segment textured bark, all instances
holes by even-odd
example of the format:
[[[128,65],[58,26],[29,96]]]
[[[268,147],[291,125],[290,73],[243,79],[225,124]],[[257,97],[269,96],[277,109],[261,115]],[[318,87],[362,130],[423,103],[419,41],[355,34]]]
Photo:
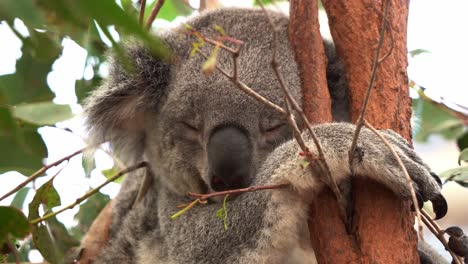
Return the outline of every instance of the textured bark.
[[[319,23],[317,13],[318,6],[316,0],[295,0],[290,2],[289,41],[295,53],[295,59],[298,65],[299,71],[301,77],[303,94],[303,109],[309,119],[313,123],[323,123],[332,121],[331,106],[331,102],[329,92],[327,87],[326,70],[326,59],[321,35],[319,29]]]
[[[354,216],[353,229],[356,241],[347,234],[344,223],[340,216],[336,200],[330,190],[326,190],[320,194],[312,205],[309,224],[311,239],[319,263],[419,263],[416,249],[417,241],[413,226],[414,218],[409,201],[402,201],[391,192],[379,184],[366,180],[353,179]],[[322,0],[328,14],[331,31],[338,53],[345,63],[346,73],[349,85],[351,119],[356,122],[361,110],[365,93],[369,83],[372,63],[375,56],[383,14],[382,8],[384,1],[341,0]],[[388,18],[390,25],[386,32],[386,36],[380,57],[384,56],[390,49],[393,36],[393,51],[379,66],[373,92],[366,113],[366,119],[377,128],[391,128],[410,140],[411,134],[410,120],[411,106],[408,91],[406,70],[407,64],[406,33],[408,6],[408,1],[391,0]],[[298,21],[302,23],[296,30],[291,22],[290,31],[299,32],[317,32],[317,11],[314,1],[291,1],[290,21]],[[323,118],[317,117],[312,106],[324,106],[324,101],[316,97],[317,89],[326,92],[326,84],[317,84],[312,88],[304,87],[304,99],[314,101],[305,103],[305,111],[313,123],[327,122]],[[306,34],[294,34],[290,33],[290,40],[296,48],[311,43]],[[296,52],[296,57],[303,57],[306,51],[322,50],[321,43],[314,42],[314,45]],[[315,68],[309,66],[302,66],[301,77],[316,76]],[[315,56],[314,60],[322,60],[321,56]],[[314,65],[323,65],[320,61]],[[298,59],[299,64],[304,63]]]

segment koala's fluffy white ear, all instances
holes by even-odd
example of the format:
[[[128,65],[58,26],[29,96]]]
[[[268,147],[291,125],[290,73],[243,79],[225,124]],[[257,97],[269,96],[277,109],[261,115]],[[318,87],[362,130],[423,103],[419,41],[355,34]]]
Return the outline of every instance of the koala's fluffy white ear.
[[[89,134],[90,144],[97,144],[109,141],[113,149],[119,153],[125,153],[123,159],[128,159],[140,154],[143,149],[145,116],[156,108],[164,94],[170,78],[170,64],[153,56],[147,49],[137,46],[127,49],[130,60],[133,64],[132,73],[127,72],[126,68],[116,59],[110,58],[110,71],[109,76],[105,82],[88,97],[85,103],[85,113],[87,129]]]

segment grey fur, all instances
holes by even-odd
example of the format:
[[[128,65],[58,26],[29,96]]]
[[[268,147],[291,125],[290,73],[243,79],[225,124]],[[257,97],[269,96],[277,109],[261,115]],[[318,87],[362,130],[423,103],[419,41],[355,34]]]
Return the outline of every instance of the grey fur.
[[[313,193],[317,193],[323,186],[316,176],[298,166],[298,148],[288,127],[280,125],[286,121],[272,110],[244,94],[218,72],[205,77],[200,70],[204,60],[201,56],[189,57],[190,48],[195,38],[182,36],[176,31],[166,31],[160,36],[174,52],[172,63],[160,61],[136,43],[129,44],[130,55],[135,65],[135,74],[127,74],[118,62],[114,62],[108,80],[88,98],[86,112],[90,135],[93,142],[109,141],[120,159],[128,163],[144,159],[150,163],[150,169],[145,172],[134,172],[127,176],[116,199],[110,241],[98,263],[315,263],[315,258],[309,242],[306,221],[308,204]],[[283,96],[270,65],[272,32],[262,10],[224,9],[197,16],[187,23],[207,36],[216,34],[213,25],[220,25],[228,35],[245,42],[239,61],[239,75],[242,81],[273,102],[283,106]],[[229,227],[226,232],[216,214],[221,205],[215,200],[206,205],[197,206],[173,221],[169,217],[179,210],[176,206],[187,201],[186,192],[204,193],[213,191],[207,151],[211,135],[223,126],[240,128],[242,132],[229,132],[240,136],[238,142],[243,142],[244,134],[251,142],[246,150],[251,161],[245,169],[248,173],[246,181],[254,185],[281,183],[291,183],[292,188],[243,194],[227,202]],[[398,194],[408,198],[409,194],[406,181],[393,156],[373,133],[364,129],[358,144],[365,154],[353,170],[359,175],[375,176],[375,180],[384,184]],[[354,128],[351,124],[333,123],[315,126],[314,130],[322,143],[333,177],[340,181],[350,174],[347,158]],[[390,132],[385,135],[390,139],[414,180],[414,186],[425,200],[440,196],[440,188],[428,169],[404,140]],[[300,102],[301,96],[300,82],[294,58],[287,39],[287,17],[271,12],[275,25],[280,28],[278,53],[282,73],[293,96]],[[347,99],[343,68],[334,54],[332,44],[326,42],[326,49],[330,62],[327,72],[336,120],[347,120]],[[135,203],[139,186],[147,173],[153,180],[151,186],[141,202]],[[232,66],[230,54],[221,50],[217,63],[230,70]],[[313,153],[315,148],[307,134],[303,134]],[[207,45],[201,49],[208,55],[212,48]]]

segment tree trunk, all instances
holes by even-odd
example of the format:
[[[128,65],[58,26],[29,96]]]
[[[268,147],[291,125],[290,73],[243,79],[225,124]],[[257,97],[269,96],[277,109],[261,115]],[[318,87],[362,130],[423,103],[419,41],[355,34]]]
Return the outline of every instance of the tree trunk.
[[[414,216],[410,209],[410,202],[401,200],[383,186],[368,180],[353,179],[354,216],[353,230],[356,236],[356,242],[347,234],[344,223],[340,216],[338,205],[331,191],[327,189],[317,196],[311,207],[309,226],[312,244],[319,263],[418,263],[419,259],[416,251],[417,241],[413,226]],[[328,15],[331,32],[339,55],[344,60],[349,88],[351,117],[353,121],[357,120],[361,110],[365,93],[370,81],[371,69],[379,37],[379,30],[383,21],[383,5],[385,1],[339,0],[322,0]],[[390,52],[388,56],[379,66],[372,94],[366,113],[366,119],[377,128],[391,128],[409,140],[411,136],[410,117],[411,111],[406,70],[407,64],[406,34],[408,7],[408,2],[393,0],[390,3],[386,35],[380,58]],[[306,51],[323,51],[322,43],[311,42],[304,31],[309,31],[315,34],[318,30],[318,16],[316,0],[290,0],[290,40],[296,50],[296,58],[302,57],[305,51],[297,48],[310,45]],[[313,124],[328,121],[317,117],[310,105],[321,106],[325,105],[321,98],[314,95],[328,92],[327,86],[320,80],[310,85],[313,89],[304,86],[304,98],[311,101],[304,102],[304,110]],[[310,82],[306,77],[324,70],[306,66],[299,66],[304,84]],[[314,60],[323,60],[320,54]],[[314,62],[322,68],[323,62]],[[304,63],[298,58],[298,64]],[[298,25],[294,21],[303,23]]]

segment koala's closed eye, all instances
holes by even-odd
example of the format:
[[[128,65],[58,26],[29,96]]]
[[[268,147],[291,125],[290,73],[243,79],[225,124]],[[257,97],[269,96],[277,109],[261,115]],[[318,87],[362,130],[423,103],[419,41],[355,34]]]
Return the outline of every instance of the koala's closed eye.
[[[182,134],[185,139],[198,142],[200,138],[201,132],[201,130],[199,126],[191,122],[185,121],[179,121],[178,123],[179,129],[181,129]]]
[[[277,121],[273,122],[269,122],[269,124],[261,126],[261,130],[264,137],[267,142],[272,142],[282,138],[284,134],[285,130],[287,130],[287,124],[283,121]]]

